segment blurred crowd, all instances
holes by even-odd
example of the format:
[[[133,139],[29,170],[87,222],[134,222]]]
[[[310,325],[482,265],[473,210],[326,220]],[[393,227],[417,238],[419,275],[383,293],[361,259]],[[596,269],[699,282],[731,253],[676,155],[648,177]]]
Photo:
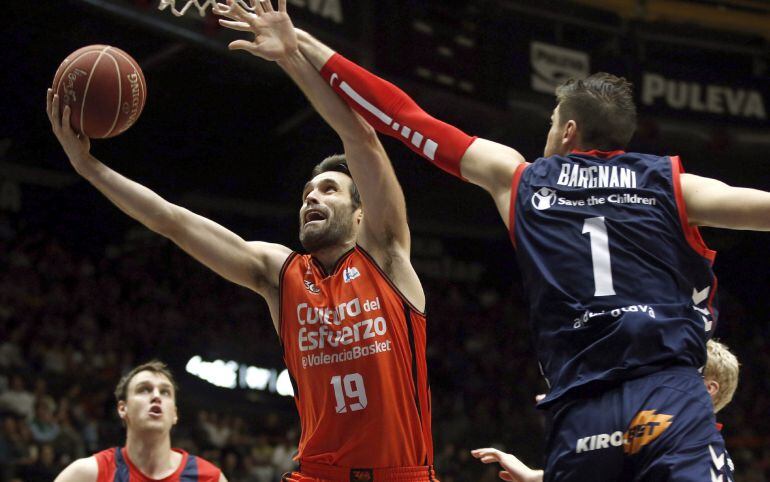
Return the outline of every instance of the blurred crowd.
[[[178,399],[182,421],[172,434],[173,444],[220,465],[231,482],[274,482],[293,468],[299,425],[290,398],[250,400],[248,409],[219,400],[215,404],[184,390],[184,361],[196,352],[282,368],[280,349],[265,304],[253,293],[221,280],[165,241],[138,228],[132,229],[115,244],[94,248],[67,244],[54,232],[30,227],[12,216],[0,217],[0,383],[0,481],[50,481],[70,461],[123,442],[123,430],[115,414],[114,385],[128,368],[155,356],[172,364],[183,387]],[[442,482],[497,480],[497,468],[482,465],[470,457],[469,449],[492,445],[514,453],[533,466],[542,465],[544,417],[534,408],[534,395],[545,390],[532,349],[520,287],[426,281],[428,299],[428,360],[433,400],[435,464]],[[742,374],[735,401],[720,416],[739,481],[770,481],[770,355],[767,323],[742,308],[737,298],[727,296],[733,306],[725,312],[740,323],[723,341],[733,348],[742,363]]]

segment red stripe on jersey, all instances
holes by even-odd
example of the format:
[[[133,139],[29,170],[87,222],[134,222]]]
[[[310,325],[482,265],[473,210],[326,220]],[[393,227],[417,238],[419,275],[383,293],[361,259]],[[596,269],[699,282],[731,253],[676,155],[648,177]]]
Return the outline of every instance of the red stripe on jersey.
[[[603,151],[594,149],[589,151],[582,151],[575,149],[569,153],[574,154],[585,155],[593,157],[602,158],[609,158],[625,154],[625,151],[621,150],[611,151]]]
[[[509,234],[514,248],[516,248],[515,231],[515,215],[517,195],[521,177],[524,171],[531,163],[524,162],[519,165],[516,170],[512,179],[509,213]]]
[[[215,466],[202,458],[191,455],[180,449],[171,449],[182,455],[182,459],[176,471],[163,479],[151,479],[143,474],[129,459],[126,449],[122,448],[110,448],[94,454],[98,469],[97,482],[181,482],[179,481],[191,482],[193,475],[197,482],[218,482],[222,472]],[[120,451],[119,458],[123,458],[120,467],[116,456],[118,451]],[[124,471],[118,477],[115,476],[120,470]]]
[[[708,248],[703,239],[697,226],[694,226],[689,223],[686,206],[684,199],[680,181],[680,174],[684,172],[679,156],[670,156],[674,192],[681,225],[685,238],[694,251],[707,259],[713,264],[716,256],[716,252]]]

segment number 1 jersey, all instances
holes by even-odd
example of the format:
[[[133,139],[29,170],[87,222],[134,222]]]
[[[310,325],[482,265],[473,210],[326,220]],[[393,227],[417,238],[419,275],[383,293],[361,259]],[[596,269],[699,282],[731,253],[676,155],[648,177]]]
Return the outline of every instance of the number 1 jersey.
[[[292,378],[301,425],[298,460],[342,467],[371,468],[427,466],[433,463],[429,391],[425,353],[426,341],[426,320],[423,314],[411,306],[362,248],[356,246],[339,260],[331,273],[326,273],[322,265],[311,256],[293,253],[282,269],[280,285],[280,332],[286,364]]]
[[[715,303],[716,279],[711,268],[716,253],[706,247],[696,227],[689,225],[680,185],[681,166],[678,157],[662,157],[635,153],[590,151],[538,159],[533,163],[520,166],[513,179],[509,227],[530,302],[530,318],[541,368],[551,390],[543,402],[544,406],[562,397],[650,373],[671,365],[703,366],[706,359],[705,342],[713,332],[716,318]]]

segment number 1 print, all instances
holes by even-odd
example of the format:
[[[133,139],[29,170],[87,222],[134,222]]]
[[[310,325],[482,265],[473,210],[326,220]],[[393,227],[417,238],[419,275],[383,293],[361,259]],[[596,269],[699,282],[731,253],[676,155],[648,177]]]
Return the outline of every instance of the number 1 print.
[[[590,238],[593,269],[593,273],[595,284],[595,296],[608,296],[616,294],[614,288],[611,268],[611,264],[608,235],[604,217],[599,217],[589,218],[585,220],[582,233],[584,234],[588,233]]]

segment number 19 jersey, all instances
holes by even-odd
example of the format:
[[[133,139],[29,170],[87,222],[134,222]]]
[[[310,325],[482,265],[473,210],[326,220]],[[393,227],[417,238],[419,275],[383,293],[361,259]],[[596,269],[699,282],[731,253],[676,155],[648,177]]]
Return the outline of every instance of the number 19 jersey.
[[[293,253],[282,268],[280,286],[280,333],[286,365],[292,378],[302,431],[297,459],[301,462],[355,468],[412,467],[433,465],[429,392],[425,354],[426,340],[426,320],[423,314],[411,306],[362,248],[356,246],[339,260],[331,273],[326,273],[322,265],[311,256]]]
[[[678,157],[663,157],[635,153],[590,151],[538,159],[533,163],[520,166],[513,179],[509,227],[530,301],[530,313],[540,365],[551,391],[542,404],[546,405],[562,397],[650,373],[672,365],[702,366],[706,360],[705,342],[713,332],[716,318],[715,301],[716,279],[711,268],[716,253],[706,247],[696,227],[689,225],[680,185],[681,166]]]

